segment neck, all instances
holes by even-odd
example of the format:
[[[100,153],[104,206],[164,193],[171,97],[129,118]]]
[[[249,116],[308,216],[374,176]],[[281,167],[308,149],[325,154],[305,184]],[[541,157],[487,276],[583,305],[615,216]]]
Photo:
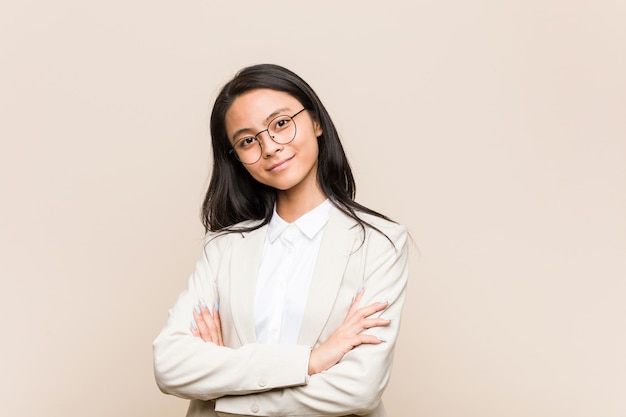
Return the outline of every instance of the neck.
[[[289,223],[293,222],[322,203],[327,198],[317,183],[315,186],[297,190],[279,191],[277,195],[276,211],[282,219]]]

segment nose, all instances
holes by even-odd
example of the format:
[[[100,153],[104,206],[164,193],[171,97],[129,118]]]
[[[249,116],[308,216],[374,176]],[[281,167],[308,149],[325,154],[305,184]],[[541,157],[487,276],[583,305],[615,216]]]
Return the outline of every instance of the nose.
[[[263,156],[266,158],[270,157],[283,149],[284,145],[275,142],[269,132],[266,130],[258,136],[259,143],[261,144]]]

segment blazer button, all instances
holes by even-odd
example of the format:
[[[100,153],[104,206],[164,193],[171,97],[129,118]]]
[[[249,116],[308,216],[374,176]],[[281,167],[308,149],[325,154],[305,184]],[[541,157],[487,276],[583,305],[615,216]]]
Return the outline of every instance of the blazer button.
[[[261,387],[265,387],[267,385],[267,381],[265,379],[261,379],[258,381],[258,385]]]
[[[258,404],[253,404],[250,409],[254,413],[258,413],[260,409],[260,408]]]

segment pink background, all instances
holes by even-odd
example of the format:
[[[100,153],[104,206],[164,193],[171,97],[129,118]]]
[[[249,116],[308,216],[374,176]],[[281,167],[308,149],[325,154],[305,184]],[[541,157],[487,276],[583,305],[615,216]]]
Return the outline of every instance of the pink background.
[[[0,416],[183,416],[187,401],[160,394],[152,377],[151,344],[200,253],[202,230],[198,215],[210,168],[208,113],[219,88],[242,66],[263,62],[280,63],[301,74],[321,96],[340,130],[357,178],[359,201],[407,225],[415,241],[410,286],[392,380],[385,395],[389,416],[458,417],[623,417],[626,413],[626,54],[626,3],[618,1],[387,1],[245,2],[113,0],[107,1],[5,1],[0,7],[0,330]]]

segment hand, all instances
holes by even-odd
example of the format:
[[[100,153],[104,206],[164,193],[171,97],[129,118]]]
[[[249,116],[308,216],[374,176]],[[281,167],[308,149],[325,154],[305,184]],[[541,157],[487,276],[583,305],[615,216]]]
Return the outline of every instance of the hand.
[[[206,342],[212,342],[219,346],[224,346],[222,335],[221,324],[218,305],[216,301],[215,307],[209,310],[203,298],[200,298],[199,303],[194,307],[192,324],[190,329],[193,336],[199,337]]]
[[[358,293],[353,302],[342,325],[321,345],[311,351],[308,372],[310,376],[328,369],[340,361],[347,352],[362,344],[379,344],[384,341],[375,336],[361,333],[366,329],[375,327],[386,326],[390,325],[390,320],[379,318],[369,318],[374,314],[385,309],[389,302],[380,302],[369,305],[365,307],[359,308],[359,303],[364,293],[363,289]]]

